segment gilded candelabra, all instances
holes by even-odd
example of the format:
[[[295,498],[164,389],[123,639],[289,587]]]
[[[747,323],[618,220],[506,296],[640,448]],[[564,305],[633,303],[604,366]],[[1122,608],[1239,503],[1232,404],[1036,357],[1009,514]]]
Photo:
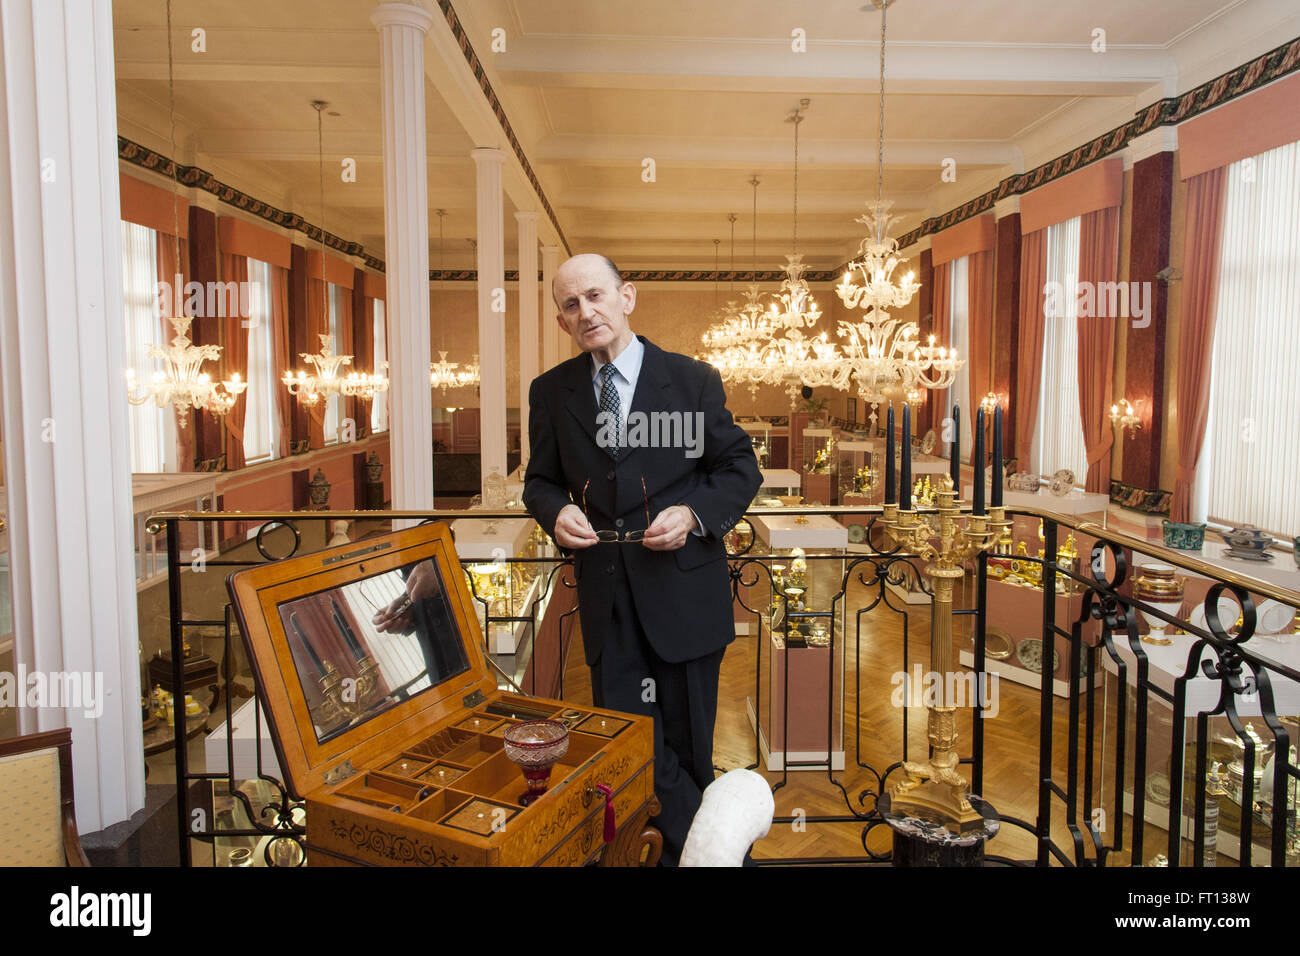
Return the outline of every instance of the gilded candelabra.
[[[357,662],[357,674],[352,682],[347,682],[331,662],[324,661],[325,671],[320,680],[322,698],[320,709],[323,726],[331,728],[345,722],[353,722],[370,708],[377,685],[378,665],[370,655],[363,655]]]
[[[955,671],[952,620],[954,582],[964,577],[963,562],[992,548],[1010,525],[1001,506],[990,507],[988,514],[962,515],[951,477],[941,476],[935,490],[934,527],[915,511],[886,503],[883,508],[883,523],[887,536],[899,545],[929,562],[923,571],[932,581],[931,648],[931,671],[940,677],[937,703],[928,704],[928,740],[932,756],[924,762],[903,761],[902,768],[906,778],[890,790],[891,806],[894,813],[908,812],[938,821],[960,833],[982,826],[982,817],[968,799],[969,783],[958,771],[956,705],[948,696],[957,683],[948,677]]]

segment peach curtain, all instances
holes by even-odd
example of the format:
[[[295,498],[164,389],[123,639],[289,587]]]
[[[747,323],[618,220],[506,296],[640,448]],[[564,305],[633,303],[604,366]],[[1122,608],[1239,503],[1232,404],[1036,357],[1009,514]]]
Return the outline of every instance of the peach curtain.
[[[1207,424],[1209,400],[1211,360],[1214,338],[1214,312],[1226,168],[1221,166],[1192,177],[1188,183],[1184,248],[1183,304],[1179,330],[1177,406],[1178,410],[1178,460],[1170,517],[1176,521],[1190,521],[1192,486]]]
[[[970,254],[968,262],[968,329],[969,353],[968,357],[971,387],[972,415],[985,394],[992,389],[992,361],[994,256],[991,249]]]
[[[228,379],[237,372],[243,381],[248,381],[248,331],[245,317],[240,314],[240,298],[237,288],[233,295],[226,293],[225,316],[222,320],[223,338],[222,379]],[[244,467],[243,429],[247,405],[246,392],[224,417],[224,447],[227,471]],[[223,283],[248,283],[248,257],[223,254],[221,258]]]
[[[1077,350],[1078,390],[1088,468],[1085,485],[1087,491],[1098,493],[1108,492],[1110,479],[1110,453],[1114,438],[1114,430],[1107,416],[1111,400],[1116,323],[1122,319],[1115,316],[1080,316],[1077,320],[1078,346]],[[1095,290],[1101,282],[1115,283],[1118,273],[1119,206],[1114,206],[1085,214],[1080,221],[1079,283],[1090,282]]]
[[[166,282],[172,291],[172,301],[163,309],[168,316],[173,311],[177,295],[184,303],[184,283],[189,278],[187,242],[183,239],[178,244],[174,235],[156,232],[157,260],[158,282]],[[192,472],[194,468],[193,429],[197,414],[191,410],[185,429],[180,427],[179,412],[173,411],[176,421],[177,446],[176,451],[177,471],[182,472]],[[176,332],[165,315],[160,317],[163,344],[170,344]],[[177,275],[181,275],[181,288],[176,290]]]
[[[928,333],[921,333],[922,345],[927,344],[929,335],[934,335],[936,345],[948,345],[949,331],[948,319],[951,309],[951,261],[932,269],[932,310]],[[927,389],[925,408],[917,410],[915,418],[916,426],[915,435],[919,436],[935,426],[936,422],[948,414],[948,410],[941,407],[947,400],[949,390],[945,390],[939,395]]]
[[[1027,470],[1037,418],[1042,371],[1045,324],[1043,292],[1047,274],[1046,253],[1046,228],[1041,228],[1022,236],[1020,287],[1020,313],[1019,370],[1012,399],[1015,409],[1015,427],[1014,446],[1019,470]]]
[[[328,333],[328,312],[327,285],[317,272],[307,278],[307,343],[304,351],[312,354],[320,352],[320,335]],[[312,406],[308,406],[309,447],[313,449],[322,448],[324,444],[324,429],[325,401],[323,400]]]
[[[288,269],[273,265],[270,269],[271,277],[271,343],[275,382],[274,399],[278,414],[277,457],[288,456],[293,399],[288,390],[281,383],[284,373],[294,367],[289,348]]]

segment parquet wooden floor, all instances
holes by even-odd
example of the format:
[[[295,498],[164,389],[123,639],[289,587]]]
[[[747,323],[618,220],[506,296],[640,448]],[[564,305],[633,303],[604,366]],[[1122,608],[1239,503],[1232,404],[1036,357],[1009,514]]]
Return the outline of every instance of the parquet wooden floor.
[[[859,652],[850,643],[845,663],[846,770],[830,774],[826,771],[790,771],[782,784],[782,773],[755,768],[775,786],[776,817],[849,815],[849,799],[861,813],[873,807],[871,798],[859,805],[861,791],[879,787],[872,772],[858,766],[859,761],[882,772],[902,757],[903,726],[902,709],[891,704],[891,675],[902,669],[903,629],[897,616],[885,610],[864,615]],[[1001,680],[996,718],[984,720],[984,794],[1004,819],[1001,831],[987,847],[988,855],[1029,862],[1037,856],[1037,841],[1031,832],[1004,822],[1010,816],[1031,823],[1037,818],[1038,790],[1039,690]],[[757,638],[741,636],[728,649],[721,669],[714,760],[720,771],[756,765],[755,737],[747,715],[747,699],[754,694]],[[812,858],[864,859],[862,823],[850,822],[806,822],[802,829],[789,822],[775,822],[768,836],[754,846],[756,860],[798,860]],[[565,671],[564,698],[575,703],[591,703],[589,674],[576,633]],[[912,605],[908,630],[909,661],[929,667],[929,606]],[[1068,699],[1054,698],[1053,778],[1060,784],[1066,783]],[[926,753],[926,715],[923,706],[909,709],[908,725],[909,759],[917,759]],[[1055,799],[1052,832],[1058,847],[1072,847],[1063,804]],[[1095,801],[1113,815],[1113,764],[1107,761],[1104,783],[1099,773],[1094,779],[1103,792]],[[1146,827],[1144,857],[1166,851],[1166,831],[1154,826]],[[961,755],[971,755],[971,710],[958,712]],[[867,838],[871,851],[888,852],[892,836],[887,827],[876,827]],[[849,621],[866,597],[865,588],[855,582],[848,594]],[[1128,863],[1128,852],[1110,855],[1108,866]],[[1102,757],[1099,733],[1095,765],[1100,772]],[[862,693],[859,703],[855,675],[861,675]],[[969,764],[962,767],[969,780]]]

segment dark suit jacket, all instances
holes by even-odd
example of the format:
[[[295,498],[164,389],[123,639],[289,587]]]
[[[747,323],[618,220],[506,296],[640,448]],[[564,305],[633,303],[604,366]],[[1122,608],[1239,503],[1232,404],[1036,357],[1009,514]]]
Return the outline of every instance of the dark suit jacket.
[[[635,543],[602,543],[572,552],[587,663],[598,661],[604,634],[611,625],[614,590],[624,563],[640,622],[653,649],[665,662],[684,662],[721,649],[734,639],[732,599],[722,537],[739,521],[762,482],[750,437],[733,421],[718,372],[706,363],[662,350],[640,336],[646,352],[629,412],[702,412],[702,455],[688,458],[684,448],[624,447],[616,462],[597,443],[597,408],[592,380],[592,358],[585,353],[564,362],[533,380],[530,391],[530,458],[525,476],[524,503],[541,526],[553,535],[557,514],[570,502],[582,507],[584,483],[588,518],[596,530],[636,531],[647,527],[642,482],[644,476],[651,520],[666,507],[684,503],[696,513],[705,530],[703,537],[691,533],[682,548],[668,552],[653,551]]]

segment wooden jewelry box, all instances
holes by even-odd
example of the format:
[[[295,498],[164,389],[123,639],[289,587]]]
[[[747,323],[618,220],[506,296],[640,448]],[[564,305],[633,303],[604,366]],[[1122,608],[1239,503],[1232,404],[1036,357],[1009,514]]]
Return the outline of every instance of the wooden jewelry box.
[[[306,849],[310,865],[577,865],[595,861],[633,865],[657,860],[661,836],[645,822],[658,811],[653,778],[653,721],[643,717],[499,691],[485,654],[478,616],[446,524],[430,524],[234,573],[226,582],[252,665],[258,677],[279,761],[291,796],[307,803]],[[506,728],[525,720],[558,719],[569,728],[567,753],[554,764],[546,793],[525,804],[526,780],[504,750]]]

